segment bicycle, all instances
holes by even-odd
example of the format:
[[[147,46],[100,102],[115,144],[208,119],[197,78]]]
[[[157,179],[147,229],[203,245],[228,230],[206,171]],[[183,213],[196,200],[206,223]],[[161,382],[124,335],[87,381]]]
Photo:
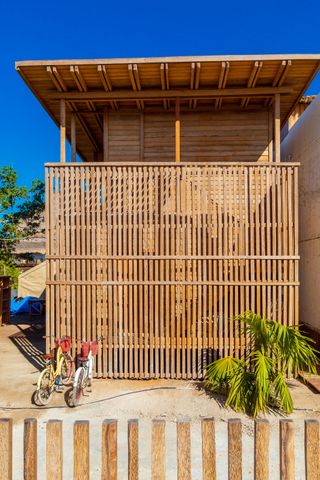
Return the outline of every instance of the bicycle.
[[[52,398],[54,391],[63,391],[63,386],[68,384],[72,375],[72,370],[73,360],[69,352],[70,351],[71,341],[69,337],[63,337],[61,338],[55,338],[55,354],[52,352],[43,356],[46,361],[46,366],[40,374],[37,384],[37,388],[34,394],[34,399],[35,403],[44,406],[48,404]]]
[[[80,363],[80,365],[76,371],[74,378],[73,387],[70,393],[69,402],[68,402],[70,407],[74,407],[78,406],[81,397],[84,393],[85,388],[92,386],[92,381],[94,362],[94,357],[96,356],[98,348],[98,341],[91,341],[89,342],[83,342],[81,345],[81,355],[78,356],[78,360]]]

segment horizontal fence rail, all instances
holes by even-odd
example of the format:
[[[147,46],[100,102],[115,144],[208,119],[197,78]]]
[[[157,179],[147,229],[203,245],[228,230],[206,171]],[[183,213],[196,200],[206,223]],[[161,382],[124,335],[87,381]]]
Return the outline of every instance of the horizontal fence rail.
[[[178,480],[190,480],[194,478],[192,464],[200,465],[195,478],[206,480],[245,480],[250,477],[256,480],[272,480],[276,478],[283,480],[296,480],[297,466],[304,459],[304,479],[309,480],[319,479],[320,456],[319,427],[319,420],[306,420],[304,432],[304,454],[296,458],[295,441],[297,437],[293,421],[285,419],[279,421],[279,441],[275,444],[270,442],[270,423],[265,419],[256,420],[254,426],[254,437],[250,454],[253,466],[253,475],[246,470],[247,459],[243,458],[244,436],[241,421],[233,418],[228,421],[226,441],[227,449],[227,463],[224,468],[225,474],[218,477],[218,460],[223,439],[218,437],[214,418],[202,418],[201,423],[201,430],[195,442],[200,443],[200,459],[196,458],[194,452],[194,444],[191,438],[193,423],[187,419],[177,419],[176,424],[176,434],[169,441],[175,441],[176,462],[175,473],[168,475],[168,452],[172,447],[168,442],[166,421],[157,419],[152,421],[150,439],[140,443],[139,420],[128,420],[126,453],[127,473],[126,478],[133,480],[142,478],[141,471],[148,472],[148,478],[155,480],[174,478]],[[100,435],[90,439],[89,421],[76,421],[73,426],[73,448],[65,448],[64,443],[65,432],[63,422],[59,420],[49,420],[46,425],[46,455],[40,458],[46,473],[41,478],[48,480],[61,480],[65,478],[77,480],[115,480],[124,478],[124,474],[119,475],[119,466],[121,450],[124,446],[119,437],[117,420],[105,420],[100,429]],[[33,419],[24,420],[23,454],[23,479],[28,480],[38,480],[39,445],[37,420]],[[0,471],[2,480],[13,480],[13,422],[9,419],[0,419]],[[96,449],[100,441],[100,459],[97,465],[90,465],[90,447]],[[278,472],[270,469],[271,454],[275,454],[278,449],[279,467]],[[147,443],[151,442],[150,459],[146,458],[144,451],[147,447]],[[65,465],[73,465],[73,477]],[[18,442],[15,448],[21,448]],[[68,472],[66,477],[64,471]]]
[[[249,309],[287,325],[298,324],[298,166],[294,164],[148,164],[144,166],[140,164],[77,164],[52,164],[46,168],[47,220],[47,335],[70,335],[74,354],[78,350],[81,339],[103,338],[97,355],[96,376],[120,378],[202,378],[208,362],[231,353],[239,357],[245,353],[247,338],[242,335],[239,323],[233,321],[233,317]],[[47,348],[53,347],[52,339],[48,339]]]

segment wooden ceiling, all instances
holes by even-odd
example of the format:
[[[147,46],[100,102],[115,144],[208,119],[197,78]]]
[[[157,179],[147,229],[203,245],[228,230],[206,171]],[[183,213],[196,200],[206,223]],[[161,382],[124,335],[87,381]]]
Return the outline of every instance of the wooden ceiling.
[[[79,153],[84,160],[92,156],[92,151],[102,151],[102,114],[107,107],[118,112],[131,110],[138,111],[158,109],[169,111],[174,109],[175,98],[180,97],[181,110],[204,109],[265,108],[271,105],[274,93],[281,93],[281,122],[284,123],[320,68],[320,55],[270,55],[177,57],[113,59],[24,61],[16,62],[16,69],[39,101],[55,122],[59,126],[60,98],[67,100],[67,115],[71,112],[75,113],[77,128],[77,146]],[[70,138],[70,121],[67,119],[67,137]]]

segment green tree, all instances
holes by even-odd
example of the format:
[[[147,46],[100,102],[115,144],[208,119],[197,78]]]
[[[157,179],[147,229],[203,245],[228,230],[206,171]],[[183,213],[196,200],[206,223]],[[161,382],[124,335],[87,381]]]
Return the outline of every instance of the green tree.
[[[286,326],[272,320],[265,319],[250,311],[248,311],[234,319],[243,325],[241,332],[249,338],[249,351],[244,359],[235,358],[230,356],[216,360],[208,366],[206,374],[206,386],[212,391],[224,391],[226,395],[226,405],[231,407],[236,411],[250,414],[255,417],[261,412],[265,413],[268,408],[278,408],[286,413],[291,413],[293,409],[293,403],[286,379],[288,375],[297,370],[316,374],[316,368],[319,363],[317,352],[311,345],[311,340],[305,336],[295,326]]]
[[[43,216],[44,206],[44,185],[42,181],[38,180],[33,180],[31,188],[22,187],[17,184],[18,179],[17,174],[12,167],[0,167],[0,274],[9,274],[16,283],[19,271],[15,265],[15,247],[20,240],[25,239],[33,235],[39,230],[39,226]]]

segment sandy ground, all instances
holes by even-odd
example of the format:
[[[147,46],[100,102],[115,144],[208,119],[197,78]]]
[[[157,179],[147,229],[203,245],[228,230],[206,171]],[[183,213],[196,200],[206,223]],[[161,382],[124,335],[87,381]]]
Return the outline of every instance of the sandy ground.
[[[127,478],[127,442],[126,437],[127,419],[139,418],[140,466],[140,479],[150,478],[150,470],[151,418],[164,418],[167,422],[167,479],[176,478],[176,449],[175,422],[177,418],[188,418],[192,420],[192,479],[201,479],[201,458],[200,425],[201,417],[209,416],[216,418],[217,466],[218,480],[227,478],[227,422],[228,418],[241,417],[243,424],[243,479],[253,479],[253,421],[244,415],[239,415],[228,409],[223,408],[223,399],[206,393],[198,382],[159,380],[140,381],[116,380],[95,380],[92,391],[77,409],[71,409],[66,406],[65,395],[56,393],[51,405],[43,409],[35,406],[31,403],[31,398],[41,366],[42,332],[35,332],[28,323],[21,323],[19,318],[14,324],[0,328],[1,361],[0,368],[0,375],[2,387],[0,391],[0,417],[14,419],[14,479],[22,479],[22,461],[23,419],[29,417],[37,418],[39,423],[38,445],[39,453],[38,478],[45,478],[45,427],[48,419],[56,418],[64,421],[64,444],[67,452],[72,451],[72,425],[75,420],[90,420],[90,461],[91,479],[100,479],[100,456],[101,422],[107,418],[118,418],[119,479]],[[291,389],[294,400],[295,410],[291,417],[295,421],[296,435],[296,479],[304,479],[303,423],[306,418],[320,418],[320,396],[315,394],[298,381],[291,381]],[[278,422],[281,417],[271,414],[268,418],[271,424],[270,465],[273,480],[279,478],[278,437]],[[64,479],[72,479],[72,462],[65,462]]]

